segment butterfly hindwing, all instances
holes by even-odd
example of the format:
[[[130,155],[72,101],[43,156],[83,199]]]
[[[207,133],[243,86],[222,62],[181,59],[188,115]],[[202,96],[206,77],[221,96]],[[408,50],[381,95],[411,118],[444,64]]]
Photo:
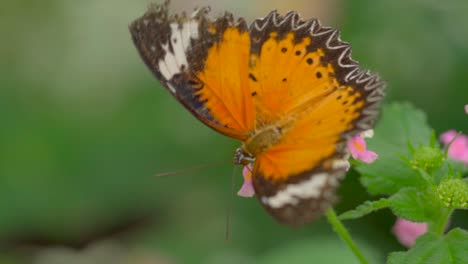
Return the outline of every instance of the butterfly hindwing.
[[[198,9],[188,18],[184,13],[180,16],[168,14],[168,1],[161,5],[152,5],[146,13],[130,25],[130,30],[135,44],[141,56],[149,68],[168,91],[175,97],[193,114],[200,120],[212,128],[226,135],[239,139],[245,139],[248,131],[253,129],[255,122],[253,105],[247,84],[248,58],[250,43],[247,26],[244,20],[234,21],[233,16],[227,13],[223,16],[213,21],[207,15],[209,8]]]
[[[334,29],[322,27],[316,19],[304,21],[293,11],[283,17],[273,12],[265,18],[255,20],[250,29],[252,41],[251,72],[257,80],[251,84],[257,94],[254,99],[258,124],[277,125],[282,134],[281,139],[267,150],[256,157],[253,179],[257,197],[264,207],[280,222],[293,225],[299,225],[309,222],[318,216],[336,200],[335,191],[348,166],[348,157],[347,142],[351,137],[371,128],[377,115],[377,106],[383,96],[383,84],[376,75],[360,70],[358,64],[350,58],[350,46],[339,39],[338,32]]]

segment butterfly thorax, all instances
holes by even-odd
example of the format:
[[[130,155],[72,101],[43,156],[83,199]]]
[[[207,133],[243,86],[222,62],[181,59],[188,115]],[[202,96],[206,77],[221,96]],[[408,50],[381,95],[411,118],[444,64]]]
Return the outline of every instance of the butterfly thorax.
[[[234,163],[244,165],[253,161],[254,161],[257,156],[271,148],[273,146],[278,144],[284,135],[287,130],[289,129],[289,125],[283,124],[276,124],[272,125],[266,126],[255,131],[252,134],[247,140],[243,142],[242,146],[237,150],[234,159]]]
[[[254,157],[264,152],[274,145],[278,144],[283,134],[281,127],[274,126],[270,126],[258,131],[252,136],[243,143],[242,148],[245,152],[247,154]]]

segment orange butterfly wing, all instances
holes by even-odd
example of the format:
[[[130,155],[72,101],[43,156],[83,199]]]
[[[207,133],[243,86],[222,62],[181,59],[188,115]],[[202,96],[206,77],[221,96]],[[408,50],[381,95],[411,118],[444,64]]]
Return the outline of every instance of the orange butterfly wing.
[[[248,64],[250,48],[250,39],[245,21],[241,20],[235,23],[231,14],[227,14],[213,21],[207,18],[208,8],[199,9],[189,18],[184,14],[180,16],[168,14],[168,1],[161,5],[152,5],[146,13],[130,25],[130,30],[135,44],[142,58],[163,86],[197,118],[215,130],[228,136],[244,141],[248,136],[248,132],[255,128],[255,118],[254,107],[248,87]]]
[[[335,191],[348,166],[347,142],[349,138],[371,128],[377,114],[377,105],[383,96],[383,84],[376,76],[360,70],[356,62],[351,60],[349,45],[339,40],[337,31],[330,28],[322,27],[317,20],[302,21],[294,11],[282,17],[273,11],[268,17],[254,21],[249,32],[252,40],[251,67],[251,74],[256,77],[249,84],[255,91],[254,102],[257,114],[257,123],[276,126],[281,133],[279,141],[257,156],[253,173],[253,180],[256,194],[263,206],[281,222],[292,225],[298,225],[306,223],[317,217],[336,200]]]
[[[337,31],[330,28],[322,27],[317,20],[302,21],[294,11],[281,18],[275,11],[264,18],[255,20],[248,30],[242,18],[235,23],[231,15],[227,14],[213,21],[206,17],[207,9],[200,9],[189,18],[185,16],[168,16],[167,3],[160,5],[152,6],[146,14],[131,24],[130,29],[135,44],[142,58],[166,89],[200,120],[217,131],[242,141],[241,153],[256,159],[253,174],[253,181],[257,196],[263,206],[280,222],[292,225],[304,224],[317,217],[336,200],[334,193],[346,169],[348,156],[346,144],[350,137],[371,128],[377,114],[377,105],[383,96],[383,85],[377,77],[359,69],[358,64],[350,59],[350,45],[339,40]]]

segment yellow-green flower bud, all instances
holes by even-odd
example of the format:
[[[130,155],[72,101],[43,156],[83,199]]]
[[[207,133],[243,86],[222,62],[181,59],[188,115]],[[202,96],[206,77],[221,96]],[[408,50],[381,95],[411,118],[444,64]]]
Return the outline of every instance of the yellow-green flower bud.
[[[464,180],[460,179],[450,179],[448,180],[443,180],[437,188],[437,193],[439,198],[444,205],[449,208],[459,208],[461,209],[468,208],[468,184]]]
[[[415,150],[413,154],[413,158],[410,162],[412,168],[415,169],[419,168],[429,173],[431,173],[441,167],[445,159],[444,153],[440,149],[424,146]]]

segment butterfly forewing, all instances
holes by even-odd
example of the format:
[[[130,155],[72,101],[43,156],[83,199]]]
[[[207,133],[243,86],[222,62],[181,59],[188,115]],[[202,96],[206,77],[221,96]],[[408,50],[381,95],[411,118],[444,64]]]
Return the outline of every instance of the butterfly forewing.
[[[242,20],[234,22],[232,15],[227,13],[214,21],[206,16],[210,8],[203,8],[196,10],[189,18],[184,14],[177,16],[168,14],[168,1],[161,5],[152,5],[146,13],[130,25],[130,30],[135,44],[141,56],[147,65],[164,87],[201,121],[217,131],[229,136],[239,139],[245,139],[248,133],[255,126],[254,110],[247,84],[247,76],[248,58],[250,46],[249,36],[246,23]]]

